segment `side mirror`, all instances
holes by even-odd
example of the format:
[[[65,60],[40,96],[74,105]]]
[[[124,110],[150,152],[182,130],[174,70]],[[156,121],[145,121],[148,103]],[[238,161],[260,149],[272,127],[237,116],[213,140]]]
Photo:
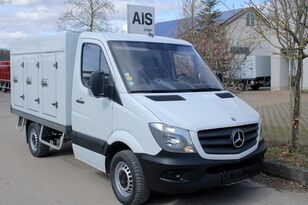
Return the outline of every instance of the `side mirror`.
[[[217,76],[222,83],[224,82],[224,80],[223,73],[221,72],[216,73]]]
[[[95,97],[106,97],[106,93],[107,95],[109,93],[107,89],[108,88],[109,80],[109,75],[102,72],[93,72],[90,77],[89,86],[90,84],[90,89]]]

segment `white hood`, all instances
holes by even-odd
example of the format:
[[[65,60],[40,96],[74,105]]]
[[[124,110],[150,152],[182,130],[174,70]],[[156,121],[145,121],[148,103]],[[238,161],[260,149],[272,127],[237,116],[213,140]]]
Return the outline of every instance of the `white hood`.
[[[151,111],[164,123],[173,126],[184,128],[192,131],[196,131],[215,128],[236,126],[253,123],[258,123],[260,120],[260,116],[253,108],[237,97],[227,98],[222,98],[216,95],[217,92],[203,92],[205,93],[195,92],[197,93],[150,94],[133,94],[134,97]],[[163,95],[172,96],[176,95],[182,97],[186,100],[178,101],[154,101],[146,96],[161,96]]]

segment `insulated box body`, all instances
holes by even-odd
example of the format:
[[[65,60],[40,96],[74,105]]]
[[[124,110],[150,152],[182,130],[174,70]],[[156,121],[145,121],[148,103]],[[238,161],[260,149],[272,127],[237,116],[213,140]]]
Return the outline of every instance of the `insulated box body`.
[[[13,112],[15,111],[17,115],[25,115],[42,120],[51,124],[57,124],[60,126],[71,126],[71,108],[72,84],[76,49],[79,34],[67,33],[63,33],[55,36],[17,42],[11,46],[11,80],[12,84],[11,101],[11,105]]]

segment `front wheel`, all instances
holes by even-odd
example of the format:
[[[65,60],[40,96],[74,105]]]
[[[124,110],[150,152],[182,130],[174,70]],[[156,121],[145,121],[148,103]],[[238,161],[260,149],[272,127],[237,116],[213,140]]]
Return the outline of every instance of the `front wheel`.
[[[145,177],[140,163],[136,156],[132,151],[128,150],[124,150],[117,153],[113,158],[111,164],[111,181],[113,190],[118,200],[122,203],[126,205],[137,205],[145,203],[148,199],[150,195],[150,192],[147,186]]]

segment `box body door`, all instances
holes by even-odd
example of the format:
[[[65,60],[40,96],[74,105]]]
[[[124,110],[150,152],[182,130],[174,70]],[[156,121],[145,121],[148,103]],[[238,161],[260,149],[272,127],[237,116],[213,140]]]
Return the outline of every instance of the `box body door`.
[[[58,116],[57,115],[57,108],[58,106],[56,89],[57,87],[56,81],[57,71],[56,54],[54,53],[46,53],[42,55],[42,78],[41,82],[42,90],[42,102],[43,114],[54,117]]]
[[[12,57],[12,70],[13,68],[12,76],[12,80],[14,93],[13,98],[14,96],[14,104],[19,107],[24,107],[24,102],[26,95],[25,97],[24,90],[24,70],[25,64],[23,61],[23,56],[19,55],[15,55],[13,56]]]
[[[26,59],[25,63],[26,69],[26,83],[27,97],[26,99],[27,103],[27,107],[28,109],[33,111],[38,112],[39,108],[40,99],[39,96],[39,59],[38,55],[29,55],[25,57]]]

